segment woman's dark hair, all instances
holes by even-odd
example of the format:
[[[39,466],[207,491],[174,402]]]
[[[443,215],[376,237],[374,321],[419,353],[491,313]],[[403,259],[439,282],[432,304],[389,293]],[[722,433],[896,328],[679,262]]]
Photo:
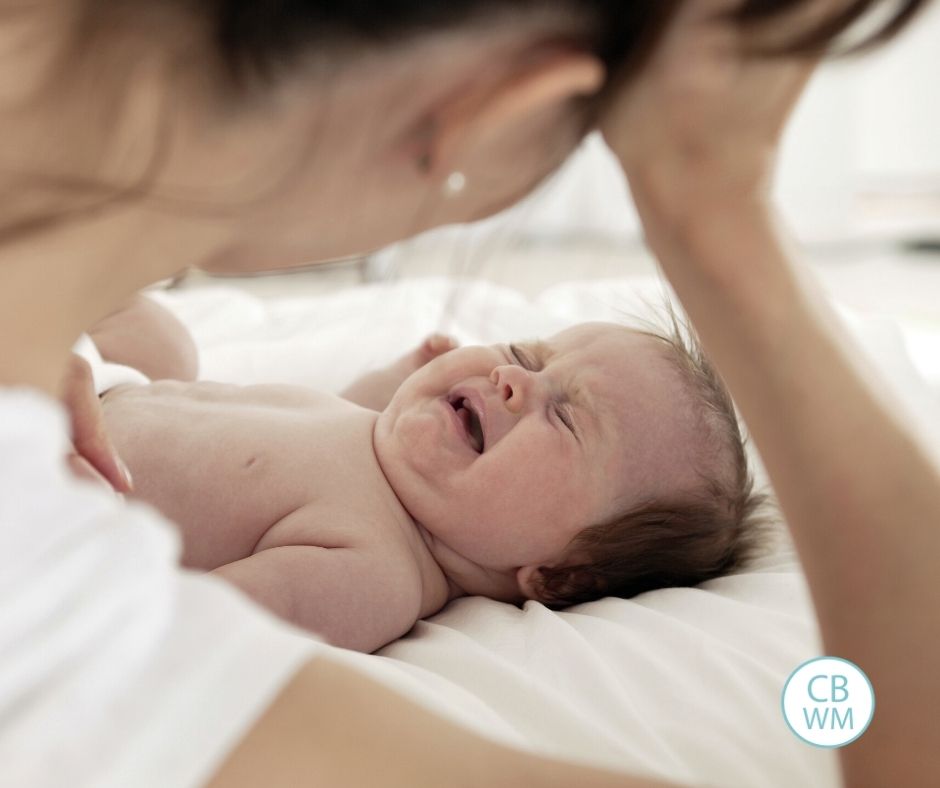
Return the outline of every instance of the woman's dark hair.
[[[282,0],[278,2],[259,2],[255,0],[217,0],[206,5],[213,9],[210,19],[220,53],[233,74],[242,74],[247,67],[267,76],[287,67],[310,48],[326,45],[379,46],[399,45],[411,38],[417,38],[434,31],[459,29],[469,24],[486,22],[515,14],[524,19],[528,15],[550,12],[563,13],[572,18],[572,26],[581,29],[571,37],[599,56],[610,69],[617,69],[634,54],[644,41],[655,39],[655,34],[668,17],[677,0],[643,0],[631,2],[620,0],[341,0],[337,2],[319,2],[315,0]]]
[[[800,32],[777,50],[781,55],[798,53],[815,54],[823,52],[850,28],[868,14],[883,8],[888,4],[883,0],[853,0],[809,28]],[[893,0],[894,9],[877,27],[860,40],[851,44],[844,54],[867,50],[894,37],[927,5],[928,0]],[[762,22],[786,12],[796,10],[802,5],[807,5],[806,0],[746,0],[740,7],[729,15],[731,19],[745,25]]]
[[[581,22],[580,42],[602,59],[611,74],[638,67],[652,49],[673,12],[683,0],[340,0],[334,3],[315,0],[222,0],[207,2],[188,1],[203,10],[224,61],[236,75],[248,68],[262,74],[272,74],[306,52],[328,43],[389,45],[436,30],[455,29],[468,23],[514,13],[524,16],[549,11],[562,12]],[[796,32],[794,39],[780,47],[779,53],[818,53],[869,12],[885,7],[885,0],[856,0],[843,4],[811,29]],[[727,17],[747,26],[768,21],[807,6],[807,0],[744,0]],[[895,0],[896,9],[860,45],[865,48],[894,36],[928,0]]]

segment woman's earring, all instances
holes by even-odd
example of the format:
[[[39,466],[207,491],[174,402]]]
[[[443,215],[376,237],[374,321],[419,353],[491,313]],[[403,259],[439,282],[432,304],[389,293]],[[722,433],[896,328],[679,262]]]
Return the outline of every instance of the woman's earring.
[[[446,197],[453,198],[465,191],[467,184],[467,178],[462,172],[454,171],[448,177],[444,183],[444,193]]]
[[[453,171],[442,184],[442,190],[446,198],[453,198],[464,192],[467,186],[467,179],[464,173],[457,171]],[[424,175],[430,174],[433,168],[433,161],[430,151],[425,151],[418,156],[416,161],[417,169]]]

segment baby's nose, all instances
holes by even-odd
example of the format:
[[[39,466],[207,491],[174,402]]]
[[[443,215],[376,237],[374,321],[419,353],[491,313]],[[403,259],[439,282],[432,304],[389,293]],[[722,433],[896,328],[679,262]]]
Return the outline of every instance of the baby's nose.
[[[491,382],[496,386],[498,395],[508,410],[513,413],[519,413],[523,408],[529,393],[530,385],[530,373],[517,366],[506,365],[494,369],[490,377]]]

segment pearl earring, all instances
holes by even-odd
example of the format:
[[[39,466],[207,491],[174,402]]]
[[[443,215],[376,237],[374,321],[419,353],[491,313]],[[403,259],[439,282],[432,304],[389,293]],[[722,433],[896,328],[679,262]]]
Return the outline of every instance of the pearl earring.
[[[441,186],[445,197],[453,198],[465,191],[468,182],[465,174],[459,171],[452,171]],[[430,174],[433,168],[432,157],[430,151],[425,151],[418,156],[416,160],[417,169],[424,175]]]
[[[452,198],[457,196],[465,190],[467,185],[467,178],[462,172],[454,171],[448,177],[444,183],[444,192],[446,196]]]

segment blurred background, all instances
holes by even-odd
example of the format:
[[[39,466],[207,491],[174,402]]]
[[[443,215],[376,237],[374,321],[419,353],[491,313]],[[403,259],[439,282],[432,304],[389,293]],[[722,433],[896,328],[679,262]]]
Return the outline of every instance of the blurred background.
[[[872,54],[827,64],[814,78],[789,127],[781,158],[776,194],[784,216],[827,290],[843,304],[865,313],[889,316],[901,325],[914,362],[933,383],[940,385],[940,144],[940,109],[936,83],[940,68],[940,4],[934,3],[903,36]],[[550,286],[568,280],[603,279],[656,273],[655,263],[644,250],[640,227],[622,174],[597,135],[588,138],[566,167],[523,203],[496,217],[474,225],[441,229],[358,260],[286,273],[229,281],[264,297],[322,293],[367,282],[388,282],[421,275],[487,279],[533,296]],[[212,282],[203,274],[191,274],[175,284],[181,288],[201,287]]]

